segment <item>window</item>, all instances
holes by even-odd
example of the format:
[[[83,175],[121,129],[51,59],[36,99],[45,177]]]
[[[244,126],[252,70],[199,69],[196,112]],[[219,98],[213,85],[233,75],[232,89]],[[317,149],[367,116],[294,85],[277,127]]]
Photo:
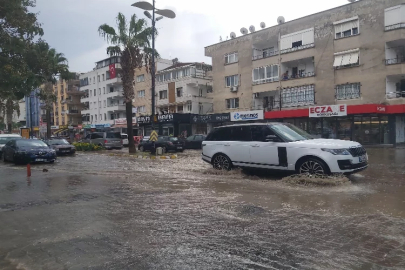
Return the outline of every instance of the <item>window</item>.
[[[101,108],[101,101],[98,102],[99,108]]]
[[[104,109],[106,106],[106,100],[103,101]]]
[[[93,115],[91,115],[91,122],[93,122]]]
[[[229,109],[239,108],[239,98],[234,98],[230,99],[226,99],[226,108]]]
[[[101,88],[99,88],[99,95],[101,95]]]
[[[204,108],[203,104],[199,104],[199,114],[202,114],[200,115],[204,114]]]
[[[104,120],[102,118],[102,114],[100,114],[99,117],[100,121]]]
[[[227,87],[231,87],[240,85],[239,84],[239,75],[231,75],[233,76],[229,76],[225,77],[226,88]]]
[[[104,113],[104,120],[107,120],[107,115],[108,114]]]
[[[105,74],[102,74],[102,81],[105,81]]]
[[[139,113],[143,113],[146,112],[145,107],[146,106],[139,106],[137,109],[137,110]]]
[[[110,119],[113,120],[115,119],[114,114],[110,114]]]
[[[96,90],[95,88],[93,94],[94,92],[94,96],[96,96]]]
[[[335,59],[334,62],[334,67],[337,69],[347,67],[359,66],[359,49],[354,49],[356,50],[352,50],[343,52],[335,53],[334,55]]]
[[[138,97],[141,98],[145,97],[145,90],[140,90],[142,91],[138,91]]]
[[[286,53],[297,50],[298,49],[302,49],[309,48],[314,46],[314,28],[310,28],[305,30],[286,35],[282,36],[281,35],[280,45],[281,53]]]
[[[98,82],[100,82],[100,75],[97,76]]]
[[[251,141],[251,135],[250,126],[233,126],[235,127],[230,127],[230,136],[228,140],[233,141]]]
[[[97,121],[97,115],[95,115],[95,121]]]
[[[192,110],[192,103],[190,102],[186,104],[186,110],[189,112],[193,111]]]
[[[263,126],[259,125],[261,126],[251,126],[251,131],[252,141],[266,142],[266,137],[270,135],[275,135],[275,133],[267,126]]]
[[[110,87],[110,93],[114,92],[114,88],[112,87]]]
[[[145,81],[144,74],[140,75],[136,77],[136,82],[144,82]]]
[[[313,85],[306,85],[304,86],[300,86],[291,88],[283,89],[281,95],[282,107],[296,107],[300,106],[313,105],[315,101],[315,86]]]
[[[177,97],[182,97],[183,95],[183,89],[184,88],[180,87],[176,89]]]
[[[403,15],[401,15],[405,13],[405,5],[400,5],[385,9],[385,30],[387,31],[405,27],[405,19]]]
[[[357,35],[359,34],[359,20],[357,16],[356,17],[348,19],[347,19],[337,22],[334,23],[335,29],[335,39]]]
[[[233,63],[238,62],[238,53],[236,52],[232,52],[234,53],[226,54],[225,57],[225,64],[229,64]]]
[[[279,66],[277,65],[273,65],[269,66],[261,67],[253,69],[253,75],[252,73],[253,79],[253,83],[254,85],[269,82],[278,81],[279,79]]]
[[[106,91],[104,90],[106,90],[104,86],[103,89],[103,94],[106,94]]]
[[[96,80],[95,81],[95,77],[93,77],[93,84],[95,84]]]
[[[89,78],[89,82],[91,85],[91,78]]]
[[[162,90],[164,91],[159,91],[159,99],[167,99],[167,90]]]
[[[230,127],[224,127],[220,128],[217,128],[212,131],[206,138],[206,141],[229,141],[229,139],[231,135],[231,131]]]
[[[183,112],[183,105],[179,105],[178,107],[177,105],[177,112]]]
[[[353,83],[349,84],[339,85],[336,87],[336,99],[339,100],[357,99],[360,98],[360,83]]]

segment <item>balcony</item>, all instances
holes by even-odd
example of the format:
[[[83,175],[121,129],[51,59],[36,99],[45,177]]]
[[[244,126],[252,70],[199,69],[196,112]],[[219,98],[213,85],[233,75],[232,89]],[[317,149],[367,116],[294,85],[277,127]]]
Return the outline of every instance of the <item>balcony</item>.
[[[386,43],[385,60],[385,64],[388,65],[400,64],[405,62],[405,39],[400,39],[402,40],[397,40],[389,42]]]
[[[66,93],[67,95],[76,96],[84,96],[85,94],[85,92],[84,91],[80,91],[79,88],[80,87],[69,85],[67,90]]]
[[[278,47],[278,42],[277,38],[272,38],[272,39],[264,41],[260,41],[253,44],[253,48],[252,60],[256,60],[268,58],[273,56],[277,56],[279,54]]]
[[[315,104],[315,85],[304,85],[300,86],[291,88],[284,88],[281,92],[281,107],[283,108],[298,107],[303,107],[310,106]]]
[[[311,43],[309,44],[293,46],[292,48],[287,48],[280,51],[281,54],[291,53],[292,52],[308,49],[313,48],[315,47],[315,43]]]
[[[123,97],[124,91],[122,89],[117,91],[116,92],[115,88],[113,92],[108,92],[106,95],[107,98],[123,98],[124,96]]]
[[[389,31],[402,28],[405,28],[405,23],[403,15],[401,15],[405,13],[405,5],[402,4],[385,9],[385,15],[384,13],[385,21],[385,31]]]
[[[118,85],[122,84],[122,80],[121,77],[116,76],[118,77],[111,79],[110,79],[108,75],[106,79],[107,86],[111,86]]]
[[[400,74],[402,75],[397,75],[387,76],[386,81],[386,98],[389,99],[399,99],[403,100],[404,97],[405,99],[405,75]]]
[[[73,110],[68,110],[67,113],[67,115],[74,116],[75,115],[79,115],[82,113],[80,111],[76,109],[71,109]]]
[[[109,104],[107,105],[108,111],[124,111],[126,110],[126,106],[123,104]]]
[[[253,95],[253,105],[252,109],[255,110],[263,110],[267,112],[268,111],[279,110],[280,103],[279,100],[279,91],[266,91],[268,92],[257,93]]]

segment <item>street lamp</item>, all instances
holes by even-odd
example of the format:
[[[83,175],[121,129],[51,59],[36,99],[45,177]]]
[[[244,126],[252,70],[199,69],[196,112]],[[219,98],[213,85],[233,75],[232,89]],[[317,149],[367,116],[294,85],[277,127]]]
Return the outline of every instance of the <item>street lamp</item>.
[[[152,113],[152,130],[154,130],[155,114],[155,23],[160,20],[164,18],[164,17],[173,19],[177,16],[172,10],[166,9],[159,9],[155,8],[155,0],[152,0],[153,5],[148,2],[144,1],[137,2],[131,5],[144,10],[145,16],[152,20],[152,75]],[[155,18],[155,13],[162,16]],[[149,10],[152,10],[152,15],[150,14]]]

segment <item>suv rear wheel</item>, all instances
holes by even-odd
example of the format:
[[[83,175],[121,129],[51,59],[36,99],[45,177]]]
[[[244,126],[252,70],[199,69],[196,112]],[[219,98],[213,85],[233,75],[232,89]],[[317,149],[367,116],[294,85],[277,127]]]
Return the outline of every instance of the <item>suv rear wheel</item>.
[[[222,154],[217,154],[212,160],[212,164],[214,169],[221,170],[231,170],[232,166],[232,162],[231,161],[226,155]]]
[[[299,163],[297,167],[297,173],[302,174],[322,175],[326,175],[330,173],[326,165],[322,160],[314,158],[306,158]]]

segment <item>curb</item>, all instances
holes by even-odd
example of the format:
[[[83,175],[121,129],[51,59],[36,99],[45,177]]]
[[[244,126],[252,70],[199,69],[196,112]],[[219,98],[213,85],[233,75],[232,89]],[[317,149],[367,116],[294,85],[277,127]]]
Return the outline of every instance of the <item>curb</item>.
[[[154,160],[159,159],[161,160],[176,159],[178,158],[178,155],[176,154],[168,156],[140,156],[142,155],[137,156],[126,154],[118,154],[110,153],[112,154],[108,154],[108,156],[112,156],[127,157],[131,157],[139,159],[149,159]]]

